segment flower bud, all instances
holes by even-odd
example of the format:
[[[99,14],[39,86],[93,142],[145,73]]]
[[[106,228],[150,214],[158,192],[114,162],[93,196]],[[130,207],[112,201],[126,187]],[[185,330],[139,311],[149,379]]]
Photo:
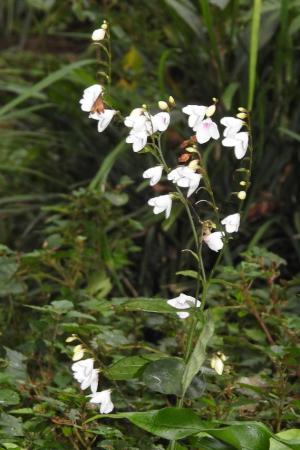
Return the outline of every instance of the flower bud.
[[[197,153],[197,149],[195,147],[191,146],[190,146],[186,148],[185,147],[185,151],[191,153]]]
[[[245,181],[240,181],[239,185],[240,184],[242,186],[246,186],[247,184],[247,182]]]
[[[218,103],[218,99],[215,97],[212,98],[212,99],[214,103]]]
[[[106,31],[102,28],[100,28],[95,30],[94,30],[92,34],[91,39],[94,41],[100,41],[104,39]]]
[[[174,105],[175,105],[175,101],[173,97],[174,96],[169,96],[168,100],[169,104]]]
[[[237,193],[237,197],[241,200],[245,200],[246,196],[246,192],[245,191],[241,191]]]
[[[247,113],[247,109],[243,108],[245,107],[240,107],[239,106],[238,111],[242,112]]]
[[[84,355],[85,350],[84,349],[80,343],[79,345],[75,346],[73,350],[73,355],[72,360],[75,361],[79,361]]]
[[[213,116],[214,112],[215,114],[216,108],[215,104],[212,105],[210,105],[206,110],[206,117],[210,117]]]
[[[218,375],[222,375],[224,367],[224,364],[222,360],[219,356],[215,355],[214,355],[211,360],[210,364],[211,364],[212,369],[214,369]]]
[[[162,111],[167,110],[169,109],[168,103],[164,101],[158,101],[158,105],[159,109],[164,110]]]
[[[236,117],[243,120],[243,119],[247,118],[247,114],[243,112],[239,112],[241,113],[236,114]]]
[[[188,168],[190,169],[194,171],[195,171],[200,168],[199,161],[200,160],[193,160],[189,163]]]
[[[147,110],[147,105],[145,104],[143,104],[142,107],[144,110]]]
[[[78,339],[78,337],[74,334],[72,334],[72,335],[68,337],[65,341],[66,343],[70,343]]]
[[[106,30],[108,29],[108,25],[107,25],[106,21],[104,21],[101,27],[101,29]]]

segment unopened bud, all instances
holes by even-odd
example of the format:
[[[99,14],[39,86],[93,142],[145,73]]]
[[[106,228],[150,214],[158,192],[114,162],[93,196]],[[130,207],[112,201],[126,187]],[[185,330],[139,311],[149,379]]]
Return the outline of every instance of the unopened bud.
[[[215,104],[212,105],[210,105],[206,110],[206,117],[210,117],[213,116],[214,112],[215,114],[216,108]]]
[[[163,110],[168,110],[169,108],[168,103],[164,101],[158,101],[158,106],[161,110],[165,111]]]
[[[218,375],[222,375],[224,367],[224,365],[223,361],[219,356],[215,355],[214,355],[211,360],[210,364],[211,364],[212,369],[214,369]]]
[[[193,160],[189,163],[188,168],[190,169],[194,171],[195,171],[200,168],[199,161],[200,160]]]
[[[185,151],[191,153],[197,153],[197,149],[195,147],[191,146],[190,146],[186,148],[185,147]]]
[[[101,27],[103,30],[107,30],[108,28],[108,26],[106,22],[104,21]]]
[[[246,186],[247,184],[247,182],[245,181],[240,181],[239,185],[240,184],[242,186]]]
[[[65,341],[66,343],[70,343],[78,339],[76,335],[74,334],[72,334],[72,335],[68,337]]]
[[[243,112],[239,112],[241,113],[236,114],[236,117],[243,120],[243,119],[247,118],[247,114]]]
[[[175,98],[174,100],[173,96],[169,96],[168,100],[169,104],[174,105],[175,105]]]
[[[212,98],[212,99],[214,103],[218,103],[218,99],[215,97]]]
[[[142,106],[143,109],[147,110],[147,106],[148,105],[144,104]]]
[[[83,358],[85,350],[84,349],[81,344],[76,346],[75,346],[73,350],[73,355],[72,360],[74,361],[78,361]]]
[[[246,193],[245,191],[241,191],[237,193],[237,197],[241,200],[244,200],[246,197]]]
[[[100,41],[104,39],[105,35],[105,29],[101,28],[94,30],[94,32],[92,34],[91,39],[94,41]]]
[[[238,111],[242,112],[247,113],[247,109],[243,108],[245,107],[240,107],[239,106]]]

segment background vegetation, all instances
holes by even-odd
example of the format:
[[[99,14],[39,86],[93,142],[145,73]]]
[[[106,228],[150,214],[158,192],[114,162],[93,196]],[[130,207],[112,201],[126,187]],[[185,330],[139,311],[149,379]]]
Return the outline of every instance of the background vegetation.
[[[192,240],[180,211],[163,223],[145,204],[150,192],[140,177],[146,163],[124,143],[124,129],[116,124],[100,135],[80,110],[78,102],[83,89],[93,83],[98,69],[90,43],[91,31],[107,19],[111,25],[113,61],[113,89],[110,94],[114,106],[124,112],[143,103],[152,104],[173,94],[179,107],[188,103],[208,104],[213,95],[221,100],[218,107],[221,114],[231,114],[239,106],[247,106],[254,83],[249,82],[249,66],[255,62],[255,42],[250,43],[251,18],[257,1],[227,0],[101,0],[4,0],[0,7],[1,57],[0,160],[1,212],[0,283],[2,344],[1,348],[0,441],[2,448],[29,449],[166,449],[166,440],[148,435],[128,423],[104,420],[84,424],[92,413],[70,375],[71,350],[63,341],[72,333],[78,333],[100,358],[114,387],[114,400],[118,411],[140,411],[174,404],[174,397],[165,386],[162,396],[148,380],[146,371],[122,375],[113,364],[123,356],[144,355],[152,362],[157,354],[179,354],[183,346],[183,338],[174,316],[130,312],[124,313],[121,303],[132,297],[169,297],[189,287],[194,280],[175,273],[193,265],[188,255],[180,252]],[[263,0],[258,39],[257,72],[252,111],[255,153],[252,184],[240,236],[225,253],[222,269],[216,275],[218,281],[209,292],[209,301],[217,321],[216,335],[210,345],[212,353],[221,349],[229,358],[225,375],[219,378],[207,367],[189,394],[206,420],[260,420],[275,432],[299,426],[300,409],[299,390],[299,267],[300,255],[299,166],[300,118],[299,95],[299,54],[300,0]],[[234,160],[229,152],[215,145],[208,147],[204,155],[219,200],[224,201],[231,189]],[[188,137],[175,113],[166,143],[170,158],[176,160],[180,142]],[[213,448],[199,438],[188,438],[182,448]],[[210,266],[214,258],[208,250],[205,263]],[[155,189],[167,193],[168,186],[162,183]],[[221,450],[233,448],[222,443]]]

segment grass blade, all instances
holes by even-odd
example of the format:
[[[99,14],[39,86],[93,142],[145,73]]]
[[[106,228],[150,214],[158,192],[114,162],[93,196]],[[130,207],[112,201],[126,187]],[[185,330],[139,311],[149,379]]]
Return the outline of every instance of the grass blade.
[[[250,39],[249,72],[248,97],[248,110],[251,111],[252,109],[255,89],[256,79],[256,71],[258,50],[259,36],[260,22],[261,16],[261,12],[262,0],[254,0],[253,10],[252,14],[251,33]]]

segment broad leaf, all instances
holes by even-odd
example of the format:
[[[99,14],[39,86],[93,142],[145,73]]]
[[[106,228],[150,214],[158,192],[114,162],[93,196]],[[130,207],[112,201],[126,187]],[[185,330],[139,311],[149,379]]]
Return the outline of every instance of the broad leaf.
[[[151,390],[165,394],[172,394],[180,396],[182,391],[181,382],[182,377],[184,369],[184,364],[182,360],[178,358],[164,358],[157,361],[152,362],[147,365],[143,373],[143,381]]]
[[[134,378],[138,376],[141,369],[143,367],[150,362],[156,359],[160,359],[162,355],[154,354],[148,354],[146,355],[134,356],[122,358],[106,370],[106,376],[113,380],[126,380]]]
[[[214,331],[214,325],[212,317],[208,313],[204,313],[204,325],[196,344],[192,353],[189,359],[183,374],[182,381],[183,392],[185,393],[187,389],[196,375],[198,373],[204,362],[206,357],[206,348],[213,335]]]

